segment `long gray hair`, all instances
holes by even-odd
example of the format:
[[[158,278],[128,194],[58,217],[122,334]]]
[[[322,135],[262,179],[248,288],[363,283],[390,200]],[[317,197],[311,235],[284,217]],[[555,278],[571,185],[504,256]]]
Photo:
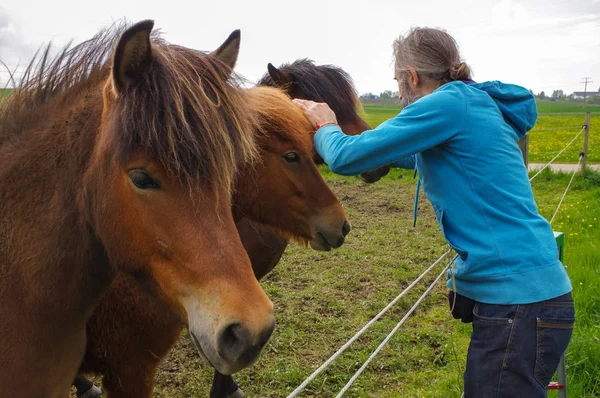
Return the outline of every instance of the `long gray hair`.
[[[406,35],[402,35],[394,41],[395,73],[396,77],[399,81],[406,75],[409,68],[413,69],[419,74],[442,84],[452,81],[471,79],[471,71],[468,65],[461,61],[457,44],[453,37],[441,29],[414,27]]]

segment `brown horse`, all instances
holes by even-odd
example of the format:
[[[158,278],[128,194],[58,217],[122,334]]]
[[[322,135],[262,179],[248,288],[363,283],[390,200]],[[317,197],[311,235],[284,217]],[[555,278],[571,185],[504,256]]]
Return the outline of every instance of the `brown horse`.
[[[276,69],[270,62],[268,66],[268,72],[259,80],[258,84],[283,88],[291,97],[327,103],[335,113],[342,131],[348,135],[357,135],[372,128],[365,121],[358,116],[357,109],[363,109],[357,95],[351,77],[341,68],[331,65],[315,65],[313,61],[306,59],[299,59],[290,64],[285,64]],[[391,167],[385,166],[376,170],[363,173],[359,176],[367,183],[373,183],[389,173]],[[323,159],[317,154],[315,161],[319,164],[323,164]]]
[[[351,78],[343,69],[330,65],[315,65],[313,61],[306,59],[300,59],[290,64],[284,64],[279,69],[268,63],[268,72],[258,82],[258,86],[269,86],[282,88],[293,98],[300,98],[327,103],[336,114],[342,130],[348,135],[357,135],[372,128],[356,112],[362,108]],[[250,256],[255,275],[260,279],[273,269],[280,259],[288,243],[287,239],[259,225],[242,225],[238,224],[238,230],[244,230],[241,234],[243,243]],[[367,182],[374,182],[378,180],[389,172],[389,166],[374,171],[365,173],[361,177]],[[323,161],[317,155],[315,161],[318,163]]]
[[[85,327],[91,313],[119,269],[129,278],[143,280],[186,323],[199,349],[215,368],[227,374],[253,362],[274,328],[272,305],[253,275],[251,265],[237,233],[231,211],[231,185],[240,161],[246,165],[258,152],[252,135],[253,125],[243,92],[230,84],[231,68],[218,59],[151,37],[153,21],[145,21],[128,28],[111,29],[78,46],[64,50],[51,60],[48,49],[29,67],[21,83],[0,110],[0,354],[3,364],[0,370],[0,390],[5,397],[65,397],[85,353]]]
[[[246,233],[252,233],[252,225],[276,231],[276,236],[284,236],[286,243],[290,237],[310,244],[314,249],[327,250],[340,246],[350,229],[344,212],[332,191],[326,185],[312,159],[314,155],[310,135],[311,125],[302,113],[280,89],[259,87],[246,91],[247,106],[256,112],[259,122],[254,134],[260,149],[259,160],[254,166],[242,169],[237,176],[232,208],[243,240]],[[126,274],[119,274],[88,323],[88,349],[81,369],[81,373],[96,373],[104,375],[103,386],[109,397],[148,397],[152,395],[156,371],[161,359],[167,354],[177,340],[185,324],[170,303]],[[236,54],[239,44],[239,34],[229,38],[216,53]]]

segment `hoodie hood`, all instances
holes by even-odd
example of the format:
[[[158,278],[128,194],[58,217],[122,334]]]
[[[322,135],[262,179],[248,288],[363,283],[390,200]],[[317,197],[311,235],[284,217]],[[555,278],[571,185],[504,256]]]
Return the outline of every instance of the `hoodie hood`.
[[[466,84],[485,92],[493,99],[501,112],[505,120],[515,131],[519,137],[523,137],[527,132],[533,128],[537,119],[537,109],[534,97],[528,90],[520,86],[509,84],[505,84],[498,81],[490,81],[490,82]]]

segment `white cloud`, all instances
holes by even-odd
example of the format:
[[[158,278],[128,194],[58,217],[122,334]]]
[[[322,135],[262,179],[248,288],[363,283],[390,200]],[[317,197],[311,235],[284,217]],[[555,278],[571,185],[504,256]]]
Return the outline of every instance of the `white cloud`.
[[[27,44],[23,39],[22,31],[16,22],[6,11],[1,5],[0,8],[0,59],[5,65],[0,64],[0,87],[4,87],[8,81],[11,73],[18,73],[18,66],[26,64],[34,52],[34,47]]]

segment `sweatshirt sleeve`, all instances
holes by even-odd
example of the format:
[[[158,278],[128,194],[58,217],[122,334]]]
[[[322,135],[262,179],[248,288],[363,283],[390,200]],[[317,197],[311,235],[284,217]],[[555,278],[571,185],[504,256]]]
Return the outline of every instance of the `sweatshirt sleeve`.
[[[387,165],[405,164],[402,159],[449,141],[462,129],[466,111],[466,101],[463,93],[455,88],[436,91],[405,107],[399,115],[383,123],[373,130],[368,130],[357,136],[346,136],[337,125],[326,125],[317,131],[314,138],[315,148],[329,166],[332,172],[343,175],[355,175]]]
[[[411,169],[415,169],[416,159],[415,155],[410,155],[395,162],[389,165],[392,167],[396,168]]]

